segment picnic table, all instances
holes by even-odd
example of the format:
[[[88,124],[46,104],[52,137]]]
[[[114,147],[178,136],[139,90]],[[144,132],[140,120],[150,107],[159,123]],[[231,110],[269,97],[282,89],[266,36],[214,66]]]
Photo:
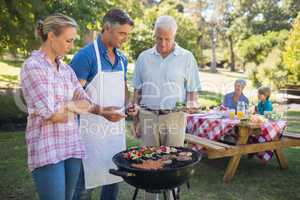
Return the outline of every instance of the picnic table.
[[[187,119],[187,127],[186,142],[196,145],[200,145],[205,148],[209,159],[214,159],[226,157],[231,157],[225,172],[223,179],[225,182],[229,182],[234,176],[238,167],[242,155],[255,153],[259,153],[262,159],[270,159],[272,150],[275,154],[281,170],[288,167],[287,161],[282,152],[282,148],[293,146],[300,146],[300,139],[298,135],[292,134],[282,135],[287,122],[281,120],[260,124],[256,124],[248,122],[241,122],[238,120],[234,120],[219,118],[203,115],[190,115]],[[219,141],[221,137],[230,132],[235,127],[237,127],[237,143],[233,145],[226,144]],[[256,138],[258,143],[249,143],[249,137],[253,137]]]

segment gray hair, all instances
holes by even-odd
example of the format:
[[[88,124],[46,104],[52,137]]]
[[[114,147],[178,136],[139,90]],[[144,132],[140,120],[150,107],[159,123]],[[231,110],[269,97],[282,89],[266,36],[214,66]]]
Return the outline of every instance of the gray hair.
[[[160,16],[156,21],[155,23],[154,30],[156,32],[158,28],[161,28],[170,30],[174,32],[174,34],[176,34],[177,28],[177,24],[175,20],[172,16]]]
[[[239,84],[243,87],[247,86],[246,85],[246,81],[242,79],[237,79],[239,80],[236,80],[234,84],[237,85],[235,84]]]

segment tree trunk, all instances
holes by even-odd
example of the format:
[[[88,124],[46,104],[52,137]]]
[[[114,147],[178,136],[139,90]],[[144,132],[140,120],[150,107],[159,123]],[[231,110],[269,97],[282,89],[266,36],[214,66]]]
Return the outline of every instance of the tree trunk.
[[[199,36],[198,39],[198,44],[200,47],[199,58],[200,56],[199,64],[200,68],[203,68],[204,66],[204,62],[203,49],[203,45],[204,47],[203,42],[202,36]]]
[[[229,40],[230,54],[231,59],[230,62],[230,71],[234,72],[235,70],[235,56],[233,46],[233,41],[232,36],[229,36]]]
[[[210,71],[213,73],[216,73],[217,72],[216,67],[216,39],[217,41],[216,34],[216,29],[214,25],[212,28],[211,34],[212,50],[212,56],[211,67]]]

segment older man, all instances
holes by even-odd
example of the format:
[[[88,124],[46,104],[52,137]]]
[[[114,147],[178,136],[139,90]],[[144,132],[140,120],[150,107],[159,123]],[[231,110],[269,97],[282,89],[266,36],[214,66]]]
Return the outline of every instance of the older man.
[[[223,106],[224,106],[230,109],[237,109],[237,103],[238,101],[242,101],[246,103],[247,104],[249,104],[249,100],[248,99],[243,93],[243,89],[245,88],[246,84],[245,80],[239,79],[235,81],[234,86],[234,92],[229,93],[225,95],[223,102]]]
[[[134,96],[136,103],[140,104],[143,109],[140,110],[139,117],[140,126],[142,135],[141,136],[145,145],[154,145],[156,146],[163,145],[183,146],[184,138],[186,123],[185,114],[182,112],[173,112],[177,102],[185,103],[190,107],[196,106],[197,96],[197,92],[200,87],[199,73],[196,60],[191,52],[179,46],[175,41],[177,26],[176,22],[172,16],[161,16],[156,21],[154,30],[155,38],[155,46],[141,53],[137,59],[133,78]],[[134,123],[137,125],[138,118]]]
[[[158,146],[160,145],[183,146],[185,137],[186,117],[184,112],[173,112],[177,102],[184,103],[189,107],[196,107],[197,103],[197,92],[200,88],[199,74],[196,60],[191,52],[179,46],[175,41],[177,26],[176,22],[172,16],[161,16],[156,21],[154,29],[155,41],[155,46],[141,53],[136,61],[135,70],[133,78],[134,96],[135,102],[141,106],[139,117],[135,119],[135,134],[140,135],[138,127],[140,127],[142,142],[146,145]],[[153,199],[154,197],[150,195],[146,195],[146,199]]]

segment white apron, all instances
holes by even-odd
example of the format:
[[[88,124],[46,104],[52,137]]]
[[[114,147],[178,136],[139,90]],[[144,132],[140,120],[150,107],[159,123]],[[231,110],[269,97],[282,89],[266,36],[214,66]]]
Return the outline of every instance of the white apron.
[[[83,163],[85,180],[85,185],[87,189],[109,184],[117,183],[122,181],[122,178],[110,174],[108,169],[116,168],[112,161],[113,155],[121,151],[125,150],[126,146],[125,129],[125,118],[118,122],[111,122],[98,115],[92,114],[86,114],[80,115],[80,129],[87,155],[87,159],[83,159]],[[122,67],[122,71],[112,72],[102,72],[102,68],[101,63],[97,40],[94,40],[94,46],[97,59],[98,73],[88,85],[86,89],[87,94],[89,95],[94,102],[101,106],[114,106],[123,107],[125,102],[125,96],[124,65],[121,60]]]

